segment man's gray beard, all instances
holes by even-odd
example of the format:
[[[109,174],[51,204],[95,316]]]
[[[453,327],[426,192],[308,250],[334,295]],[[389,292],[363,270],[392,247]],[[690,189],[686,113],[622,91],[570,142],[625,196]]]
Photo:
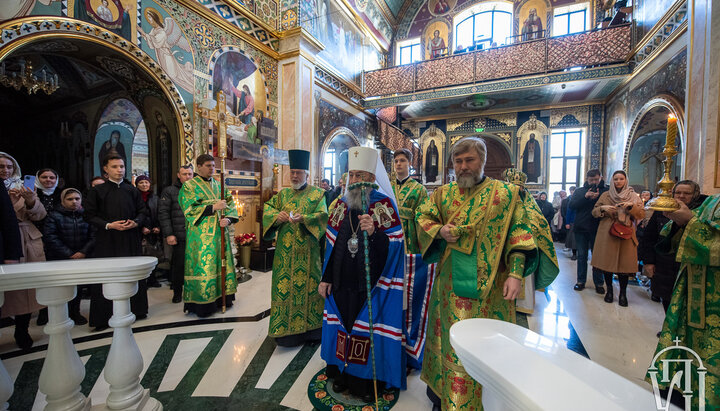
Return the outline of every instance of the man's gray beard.
[[[347,204],[350,209],[358,210],[362,210],[362,197],[361,188],[355,188],[347,191],[346,196]],[[366,188],[366,204],[369,204],[370,190]]]
[[[457,181],[458,187],[463,189],[467,189],[471,188],[477,184],[482,180],[482,172],[478,171],[477,173],[472,173],[472,175],[462,175],[457,177]]]
[[[302,182],[295,184],[296,183],[291,183],[291,185],[294,190],[298,190],[304,186],[302,185],[306,184],[303,182]]]

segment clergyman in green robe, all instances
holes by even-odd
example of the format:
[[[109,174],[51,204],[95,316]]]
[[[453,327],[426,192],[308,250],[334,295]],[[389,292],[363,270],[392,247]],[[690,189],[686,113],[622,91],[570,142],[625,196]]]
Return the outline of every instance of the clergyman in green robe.
[[[665,214],[673,221],[667,224],[660,235],[665,237],[655,248],[660,252],[670,252],[677,250],[676,259],[681,265],[653,360],[648,371],[647,381],[651,383],[657,395],[664,389],[663,402],[667,399],[667,389],[672,391],[673,402],[680,400],[678,405],[685,406],[683,391],[687,392],[693,409],[700,409],[700,372],[704,373],[704,410],[720,410],[720,195],[715,195],[706,199],[702,205],[693,211],[681,202],[679,211]],[[681,373],[678,381],[672,379]],[[665,370],[665,365],[671,369]]]
[[[393,161],[396,177],[392,182],[392,186],[397,202],[398,210],[405,237],[406,254],[420,254],[420,250],[418,242],[416,223],[416,208],[425,201],[428,197],[427,191],[424,186],[415,180],[409,177],[410,168],[410,163],[412,160],[412,153],[406,149],[398,149],[393,154]]]
[[[267,241],[271,241],[277,236],[272,275],[271,298],[271,311],[268,334],[281,346],[297,346],[309,341],[320,341],[322,334],[322,325],[324,301],[318,292],[318,286],[322,276],[321,241],[324,237],[328,216],[323,189],[307,184],[310,153],[304,150],[289,150],[290,176],[292,187],[283,189],[265,203],[263,213],[263,238]]]
[[[185,215],[187,226],[184,286],[183,296],[185,303],[185,310],[196,314],[200,317],[210,316],[222,305],[221,256],[221,227],[225,227],[225,253],[226,275],[225,287],[226,293],[226,306],[231,307],[237,287],[237,283],[231,247],[230,225],[238,221],[237,213],[231,196],[221,195],[219,183],[212,177],[215,171],[214,157],[204,153],[197,158],[197,176],[184,183],[180,191],[178,200]]]
[[[483,175],[487,152],[484,140],[468,136],[453,145],[451,157],[458,181],[439,187],[417,210],[418,237],[421,251],[425,262],[439,262],[438,272],[430,300],[428,328],[421,377],[431,390],[428,394],[433,402],[444,410],[471,409],[482,410],[482,387],[467,374],[450,344],[449,331],[451,326],[461,320],[473,318],[490,318],[514,323],[516,319],[515,301],[521,290],[522,279],[535,272],[535,288],[544,288],[552,282],[559,272],[549,225],[538,232],[534,231],[533,197],[520,195],[520,186],[493,179]]]

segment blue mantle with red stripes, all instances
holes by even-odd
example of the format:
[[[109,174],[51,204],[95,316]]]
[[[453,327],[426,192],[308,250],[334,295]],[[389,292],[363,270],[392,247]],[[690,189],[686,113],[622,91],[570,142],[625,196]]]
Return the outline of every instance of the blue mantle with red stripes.
[[[384,381],[388,386],[406,389],[406,358],[403,345],[406,332],[404,331],[405,317],[403,310],[404,264],[404,237],[397,208],[390,198],[374,189],[370,194],[369,213],[375,221],[375,228],[388,235],[389,243],[388,255],[383,272],[371,292],[375,353],[375,363],[378,380]],[[336,365],[343,371],[360,378],[373,379],[368,317],[368,303],[363,306],[351,330],[347,330],[343,325],[334,297],[330,296],[325,301],[322,335],[321,357],[329,364]],[[326,232],[326,249],[323,270],[325,270],[334,246],[338,230],[349,211],[344,196],[331,213]]]

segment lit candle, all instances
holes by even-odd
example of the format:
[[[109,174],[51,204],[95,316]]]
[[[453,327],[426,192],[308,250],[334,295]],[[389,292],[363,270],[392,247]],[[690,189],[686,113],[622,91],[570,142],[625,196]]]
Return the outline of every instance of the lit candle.
[[[668,117],[666,136],[666,146],[675,147],[675,142],[677,135],[678,130],[677,125],[677,119],[672,113]]]
[[[243,203],[239,203],[238,216],[242,217],[244,214],[244,205]]]

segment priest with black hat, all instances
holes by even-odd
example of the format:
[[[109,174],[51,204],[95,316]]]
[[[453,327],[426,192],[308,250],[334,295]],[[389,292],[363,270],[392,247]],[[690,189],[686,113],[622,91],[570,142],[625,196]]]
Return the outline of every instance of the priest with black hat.
[[[290,176],[291,187],[283,189],[265,203],[263,214],[263,237],[267,242],[277,238],[272,274],[271,301],[271,313],[269,327],[269,336],[273,337],[279,346],[297,346],[309,341],[321,341],[324,302],[317,290],[322,276],[322,266],[320,240],[324,238],[328,216],[324,193],[321,188],[308,184],[310,153],[304,150],[289,150]]]

